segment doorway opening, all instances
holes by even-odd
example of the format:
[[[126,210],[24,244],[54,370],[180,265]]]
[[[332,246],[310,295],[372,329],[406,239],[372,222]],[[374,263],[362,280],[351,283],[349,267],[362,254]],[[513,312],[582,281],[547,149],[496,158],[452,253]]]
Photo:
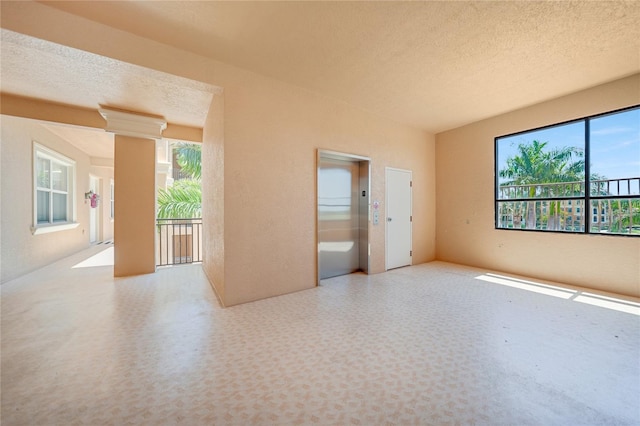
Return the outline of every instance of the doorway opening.
[[[90,244],[95,244],[101,241],[101,228],[102,230],[101,221],[102,217],[100,213],[101,208],[98,208],[98,200],[101,193],[101,179],[93,175],[89,175],[89,179],[90,181],[89,186],[91,194],[95,194],[95,199],[89,199],[90,206],[89,215],[89,240]]]
[[[165,139],[157,143],[158,152],[157,167],[158,176],[157,181],[156,242],[156,266],[162,266],[197,263],[202,261],[203,256],[202,201],[201,181],[202,177],[201,144],[181,141],[170,141]]]
[[[370,159],[366,157],[318,149],[317,158],[317,233],[318,253],[317,260],[318,280],[360,271],[369,273],[369,220],[370,198]]]

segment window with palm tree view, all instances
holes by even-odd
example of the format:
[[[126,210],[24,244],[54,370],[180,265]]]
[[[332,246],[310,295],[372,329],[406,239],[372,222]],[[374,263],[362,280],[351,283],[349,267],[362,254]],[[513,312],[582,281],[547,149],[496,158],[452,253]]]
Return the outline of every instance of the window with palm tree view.
[[[496,191],[495,210],[496,229],[568,232],[640,236],[640,107],[634,107],[538,129],[495,138]]]

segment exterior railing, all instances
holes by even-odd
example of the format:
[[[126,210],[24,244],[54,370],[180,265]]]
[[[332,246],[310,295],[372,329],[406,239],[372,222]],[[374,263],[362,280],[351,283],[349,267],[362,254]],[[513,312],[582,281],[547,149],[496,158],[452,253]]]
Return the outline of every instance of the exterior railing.
[[[542,184],[516,185],[499,186],[497,196],[496,227],[506,229],[528,229],[573,232],[585,232],[585,226],[592,233],[640,234],[640,176],[631,178],[591,180],[589,194],[585,194],[585,182],[569,182]]]
[[[558,198],[577,197],[584,196],[585,192],[585,181],[567,182],[540,184],[512,185],[499,186],[499,200],[508,200],[534,198]],[[640,195],[640,177],[632,177],[634,178],[594,180],[590,181],[590,196],[613,196]]]
[[[158,237],[156,240],[156,262],[157,266],[163,266],[179,264],[186,264],[202,262],[202,218],[196,218],[194,219],[157,219],[157,227]]]
[[[584,194],[584,182],[563,182],[559,183],[539,184],[515,185],[507,185],[499,187],[499,200],[515,199],[538,198],[547,198],[554,197],[561,198],[575,196],[580,196]]]
[[[594,196],[600,196],[598,195],[609,196],[636,195],[640,195],[640,177],[633,177],[635,178],[616,179],[594,180],[591,181],[591,195]]]

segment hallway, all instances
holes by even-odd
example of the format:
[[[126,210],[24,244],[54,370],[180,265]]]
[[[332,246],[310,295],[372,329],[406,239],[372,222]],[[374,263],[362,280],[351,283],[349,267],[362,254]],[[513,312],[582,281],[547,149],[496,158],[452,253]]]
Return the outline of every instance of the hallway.
[[[111,265],[88,266],[87,257],[104,260],[106,246],[95,247],[1,286],[2,425],[215,424],[367,424],[638,424],[640,420],[640,303],[629,299],[603,298],[585,292],[493,274],[486,271],[437,262],[409,267],[371,276],[356,274],[329,279],[313,289],[222,310],[199,265],[159,269],[156,274],[114,279]]]

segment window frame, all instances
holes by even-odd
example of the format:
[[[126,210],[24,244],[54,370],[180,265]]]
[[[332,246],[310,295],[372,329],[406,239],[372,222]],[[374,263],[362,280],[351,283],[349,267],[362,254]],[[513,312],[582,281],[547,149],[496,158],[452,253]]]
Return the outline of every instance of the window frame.
[[[640,234],[630,234],[599,232],[591,232],[591,223],[598,223],[597,219],[601,219],[599,214],[594,222],[594,216],[590,214],[595,207],[591,204],[591,200],[610,200],[635,199],[640,198],[640,194],[616,195],[591,195],[590,153],[591,149],[590,142],[591,134],[590,125],[592,120],[633,110],[640,110],[640,104],[627,107],[552,124],[494,137],[494,229],[504,231],[517,231],[586,235],[597,235],[639,238]],[[584,124],[584,158],[585,162],[584,177],[584,195],[578,196],[568,196],[508,199],[499,198],[499,188],[500,190],[498,163],[498,141],[502,139],[581,122]],[[579,201],[574,205],[578,211],[582,210],[584,225],[584,229],[580,231],[570,230],[558,230],[511,228],[499,227],[500,219],[499,203],[507,201],[528,202],[544,201],[548,202],[561,200],[573,204],[573,200]]]
[[[33,235],[48,233],[66,230],[75,228],[79,226],[77,220],[76,193],[76,162],[60,153],[33,140],[32,173],[32,198],[33,202],[32,207],[32,222],[31,231]],[[50,165],[55,163],[67,168],[67,191],[53,190],[53,180],[50,174],[49,179],[49,188],[38,187],[38,159],[44,159],[48,160]],[[53,208],[52,193],[65,193],[67,197],[66,208],[66,212],[67,220],[63,222],[53,222]],[[38,223],[38,191],[47,190],[49,197],[49,223]]]

